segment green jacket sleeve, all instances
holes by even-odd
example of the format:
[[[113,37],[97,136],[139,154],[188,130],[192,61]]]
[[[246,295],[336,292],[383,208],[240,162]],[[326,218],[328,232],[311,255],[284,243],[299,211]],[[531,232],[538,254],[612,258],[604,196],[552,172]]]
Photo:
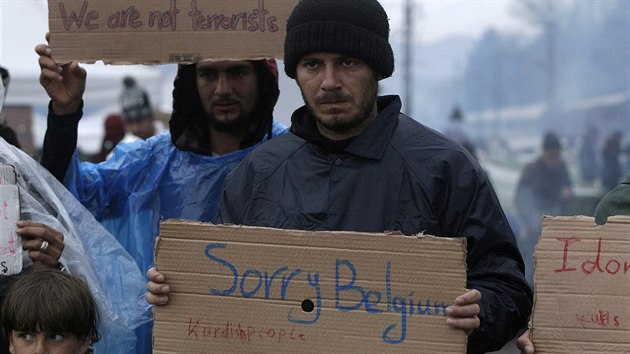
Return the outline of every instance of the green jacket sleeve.
[[[630,175],[628,175],[623,182],[606,194],[602,199],[597,206],[594,214],[596,223],[601,225],[606,223],[608,216],[619,215],[630,215]]]

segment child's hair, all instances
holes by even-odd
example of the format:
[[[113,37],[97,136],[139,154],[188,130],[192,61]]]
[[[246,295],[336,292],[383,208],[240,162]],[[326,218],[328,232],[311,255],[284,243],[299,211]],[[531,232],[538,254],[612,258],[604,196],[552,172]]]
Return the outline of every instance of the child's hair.
[[[11,331],[32,332],[65,333],[75,335],[79,340],[90,339],[90,344],[94,344],[101,339],[97,329],[100,318],[100,313],[89,288],[82,280],[56,270],[49,270],[34,271],[20,276],[11,286],[2,304],[1,312],[2,326],[7,339],[11,336]]]

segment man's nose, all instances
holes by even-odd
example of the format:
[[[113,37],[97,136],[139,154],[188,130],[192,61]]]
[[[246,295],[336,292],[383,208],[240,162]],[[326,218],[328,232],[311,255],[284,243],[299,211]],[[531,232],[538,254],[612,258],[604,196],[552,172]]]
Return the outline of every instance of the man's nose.
[[[42,335],[36,337],[35,344],[33,354],[48,354],[47,344],[46,340],[46,336]]]
[[[227,95],[231,93],[231,84],[229,79],[225,73],[219,73],[218,76],[217,81],[217,85],[215,91],[216,94],[221,95]]]
[[[337,71],[333,65],[327,65],[322,72],[323,77],[322,78],[321,89],[326,90],[335,90],[339,88],[340,84]]]

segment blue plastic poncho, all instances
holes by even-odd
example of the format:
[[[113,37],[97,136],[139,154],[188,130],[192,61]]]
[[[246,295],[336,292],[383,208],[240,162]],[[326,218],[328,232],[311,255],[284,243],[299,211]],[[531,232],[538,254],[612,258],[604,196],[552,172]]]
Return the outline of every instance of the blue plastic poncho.
[[[159,221],[165,219],[184,219],[214,223],[216,219],[225,177],[255,146],[217,157],[179,150],[171,141],[170,131],[146,140],[118,145],[109,159],[99,164],[80,162],[76,152],[65,176],[64,184],[116,238],[135,260],[142,271],[146,272],[154,263],[153,259],[155,238],[159,233]],[[150,341],[151,327],[144,326],[136,332],[139,338],[134,353],[151,353]],[[286,128],[274,122],[273,135],[283,134]]]
[[[133,257],[143,272],[153,265],[154,240],[159,233],[159,221],[165,219],[184,219],[207,222],[212,222],[216,220],[225,177],[255,146],[217,157],[198,154],[177,149],[171,142],[170,133],[166,132],[147,140],[118,145],[109,159],[99,164],[80,162],[76,155],[73,159],[66,174],[64,184],[95,217],[108,229]],[[279,124],[274,124],[273,135],[281,134],[287,129]]]
[[[133,329],[152,320],[147,311],[149,306],[144,299],[146,282],[142,273],[131,257],[114,238],[47,170],[25,153],[0,139],[0,163],[13,165],[17,173],[21,207],[21,219],[41,222],[63,233],[65,247],[60,260],[73,275],[83,279],[88,285],[97,303],[102,316],[99,328],[102,338],[96,348],[98,353],[124,353],[135,345],[136,337]]]

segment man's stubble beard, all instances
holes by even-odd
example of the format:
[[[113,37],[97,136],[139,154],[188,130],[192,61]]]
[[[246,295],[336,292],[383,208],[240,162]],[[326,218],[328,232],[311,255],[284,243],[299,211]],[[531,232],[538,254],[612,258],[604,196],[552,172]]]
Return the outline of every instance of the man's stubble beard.
[[[212,112],[206,113],[206,116],[210,127],[218,131],[223,132],[239,134],[248,131],[250,126],[254,123],[255,117],[254,112],[246,112],[242,110],[241,111],[238,116],[234,119],[228,121],[224,121],[218,120]],[[255,111],[258,105],[256,105]]]
[[[364,101],[356,115],[342,121],[334,120],[326,120],[317,115],[315,111],[304,95],[303,91],[300,86],[300,91],[304,102],[311,115],[313,116],[318,124],[331,131],[338,133],[346,132],[351,130],[370,118],[369,114],[370,114],[377,99],[378,87],[378,81],[376,81],[371,85],[366,86],[362,93],[366,97],[370,97],[368,100]],[[335,115],[342,112],[337,112],[333,109],[327,113]]]

